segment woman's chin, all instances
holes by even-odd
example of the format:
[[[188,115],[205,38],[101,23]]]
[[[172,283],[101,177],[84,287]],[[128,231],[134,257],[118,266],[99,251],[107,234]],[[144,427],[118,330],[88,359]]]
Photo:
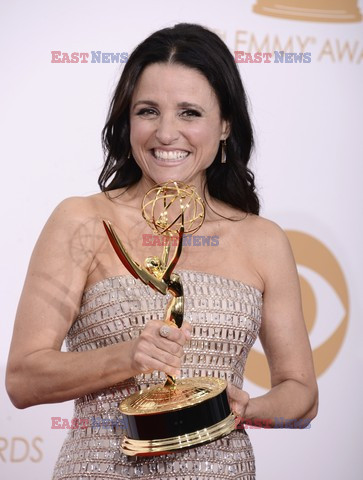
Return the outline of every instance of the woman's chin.
[[[181,172],[176,171],[174,170],[170,170],[169,172],[161,173],[156,174],[156,172],[152,174],[151,179],[155,184],[162,184],[171,181],[175,181],[180,182],[187,183],[187,176]]]
[[[173,168],[161,168],[147,169],[147,171],[143,171],[144,178],[148,180],[148,183],[153,184],[162,184],[171,181],[175,181],[184,183],[198,187],[202,182],[203,172],[199,172],[189,171],[184,166],[180,165],[180,166]]]

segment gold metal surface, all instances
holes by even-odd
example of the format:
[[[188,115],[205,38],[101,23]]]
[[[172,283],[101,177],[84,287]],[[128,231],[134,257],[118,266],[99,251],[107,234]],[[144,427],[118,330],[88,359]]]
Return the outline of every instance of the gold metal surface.
[[[165,295],[167,293],[168,285],[163,279],[157,277],[146,268],[141,266],[140,264],[133,260],[124,246],[121,241],[111,223],[111,222],[103,220],[103,224],[112,245],[119,258],[130,273],[136,278],[141,280],[145,284]]]
[[[360,22],[362,19],[357,0],[267,0],[257,0],[253,7],[254,12],[259,14],[288,19],[316,22]]]
[[[161,185],[157,185],[149,190],[145,195],[142,204],[142,214],[149,226],[153,229],[154,233],[161,235],[167,234],[172,235],[178,235],[182,226],[185,234],[193,234],[200,228],[204,221],[205,211],[204,203],[194,187],[181,182],[169,181]]]
[[[163,385],[158,385],[147,388],[136,393],[126,398],[120,405],[119,409],[123,414],[136,416],[141,415],[153,414],[184,409],[195,405],[205,401],[218,395],[227,387],[227,382],[222,379],[206,377],[190,378],[177,380],[174,387],[170,387]]]
[[[191,433],[165,439],[145,440],[135,440],[125,437],[121,445],[123,453],[129,456],[139,455],[143,456],[166,453],[176,450],[179,450],[192,447],[216,440],[221,437],[230,434],[235,428],[236,418],[232,412],[230,415],[220,422],[212,426]]]
[[[183,322],[184,310],[184,304],[183,287],[179,275],[172,273],[182,253],[182,239],[184,233],[195,233],[203,223],[205,215],[204,202],[193,187],[180,182],[169,181],[151,188],[145,195],[142,204],[142,215],[155,232],[166,237],[177,236],[178,242],[173,257],[169,263],[170,245],[164,244],[161,256],[154,256],[146,258],[144,262],[144,267],[137,262],[133,260],[121,241],[111,223],[103,219],[103,224],[110,241],[117,255],[126,268],[133,276],[160,293],[165,294],[170,293],[171,297],[165,310],[164,321],[170,325],[181,327]],[[166,386],[175,386],[175,377],[167,374]],[[187,223],[187,230],[184,229]]]
[[[110,241],[118,257],[133,276],[164,295],[169,293],[171,297],[167,305],[164,316],[164,323],[180,328],[183,322],[184,310],[184,300],[183,287],[180,276],[173,271],[181,255],[183,233],[196,233],[204,221],[205,210],[203,201],[194,188],[179,182],[170,181],[161,185],[157,185],[146,193],[142,203],[142,215],[156,234],[171,238],[177,236],[178,242],[173,257],[169,262],[170,245],[166,241],[161,255],[145,258],[144,267],[131,258],[110,222],[103,222]],[[155,415],[155,423],[159,420],[157,414],[183,410],[179,415],[193,415],[193,407],[225,393],[227,382],[221,379],[206,377],[177,380],[168,374],[166,384],[149,387],[128,397],[122,401],[119,407],[122,414],[132,417],[147,417]],[[125,437],[121,450],[128,455],[151,455],[194,446],[214,440],[231,432],[235,427],[235,417],[230,414],[218,423],[200,430],[165,439],[146,440],[137,440]],[[206,426],[222,417],[211,416],[205,422]]]

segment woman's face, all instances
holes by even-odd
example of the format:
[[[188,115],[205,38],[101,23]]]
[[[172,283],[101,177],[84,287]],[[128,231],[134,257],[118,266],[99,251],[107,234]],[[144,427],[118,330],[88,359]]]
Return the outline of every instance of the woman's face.
[[[228,123],[221,118],[217,97],[206,78],[197,71],[180,65],[156,63],[145,68],[136,85],[131,103],[130,114],[130,138],[133,156],[145,176],[158,184],[171,180],[183,181],[198,185],[204,171],[213,161],[217,153],[220,141],[228,137]]]

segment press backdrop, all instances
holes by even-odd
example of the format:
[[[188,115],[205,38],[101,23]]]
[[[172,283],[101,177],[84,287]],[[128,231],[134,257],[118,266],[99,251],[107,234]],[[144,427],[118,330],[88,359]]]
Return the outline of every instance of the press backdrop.
[[[129,54],[136,45],[154,30],[183,21],[200,23],[214,30],[224,39],[231,51],[311,53],[309,63],[240,63],[239,67],[249,96],[257,143],[253,162],[262,203],[262,215],[274,220],[288,232],[300,271],[306,315],[320,387],[320,412],[308,430],[249,430],[256,453],[258,480],[276,479],[361,479],[362,372],[363,364],[362,338],[363,334],[361,277],[362,265],[362,204],[363,70],[362,1],[241,1],[192,1],[172,2],[163,0],[124,2],[114,0],[92,1],[7,0],[0,3],[1,73],[1,271],[1,347],[0,466],[2,478],[36,480],[49,478],[66,430],[51,430],[51,416],[72,417],[72,403],[40,406],[21,411],[14,409],[7,396],[3,380],[15,312],[32,249],[43,225],[55,206],[66,196],[93,194],[98,191],[96,181],[103,161],[100,138],[111,93],[125,63],[91,63],[92,52]],[[245,388],[253,397],[266,391],[268,380],[264,359],[258,344],[250,357]],[[52,63],[52,51],[89,53],[88,63]]]

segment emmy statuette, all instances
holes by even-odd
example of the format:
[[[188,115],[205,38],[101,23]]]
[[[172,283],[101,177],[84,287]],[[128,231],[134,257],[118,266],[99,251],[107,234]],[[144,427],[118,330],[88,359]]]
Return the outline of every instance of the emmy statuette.
[[[208,443],[228,434],[235,428],[235,417],[229,407],[226,391],[227,381],[212,377],[185,378],[177,380],[173,377],[167,376],[166,384],[145,388],[121,401],[119,408],[124,417],[126,435],[121,446],[123,453],[130,456],[142,456],[159,455]],[[183,233],[195,233],[204,221],[204,203],[193,187],[178,182],[170,181],[163,184],[155,186],[145,194],[142,204],[142,215],[155,234],[167,237],[161,256],[146,257],[143,267],[132,259],[126,250],[110,222],[103,221],[106,232],[113,247],[120,260],[133,276],[163,295],[170,294],[170,299],[165,310],[164,321],[166,325],[179,329],[183,323],[184,307],[183,286],[179,275],[173,272],[182,252]],[[173,257],[169,260],[171,238],[175,239],[176,247]]]

